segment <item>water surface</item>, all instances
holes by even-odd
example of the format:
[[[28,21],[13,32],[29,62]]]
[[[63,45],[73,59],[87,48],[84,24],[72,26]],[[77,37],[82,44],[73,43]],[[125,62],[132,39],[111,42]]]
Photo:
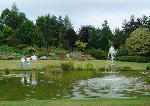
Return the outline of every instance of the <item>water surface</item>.
[[[150,97],[150,84],[149,75],[140,73],[141,72],[133,73],[131,72],[111,74],[105,74],[100,72],[84,71],[75,71],[60,73],[53,73],[46,71],[44,72],[14,72],[9,75],[5,75],[3,71],[0,74],[0,99],[1,101],[18,100],[39,100],[60,99],[65,99],[63,98],[76,99],[97,98],[129,98],[146,97]]]

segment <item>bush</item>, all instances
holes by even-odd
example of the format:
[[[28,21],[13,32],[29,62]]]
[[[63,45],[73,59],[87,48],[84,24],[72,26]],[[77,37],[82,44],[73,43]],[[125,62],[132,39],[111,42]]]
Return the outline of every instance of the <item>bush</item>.
[[[131,71],[131,67],[129,66],[123,66],[122,71]]]
[[[15,53],[15,49],[14,48],[7,45],[3,45],[1,46],[0,47],[0,54],[11,55],[13,53]]]
[[[74,68],[73,63],[71,62],[67,63],[62,63],[61,65],[61,69],[64,71],[72,71]]]
[[[128,54],[127,50],[126,50],[125,46],[122,46],[121,48],[117,50],[116,57],[127,56]]]
[[[88,63],[86,66],[86,70],[89,71],[95,70],[94,69],[94,67],[92,63]]]
[[[47,56],[49,56],[50,51],[51,53],[50,49],[44,48],[38,48],[37,50],[38,54],[37,52],[38,57]]]
[[[148,70],[150,70],[150,65],[149,65],[145,68]]]
[[[88,52],[88,54],[92,55],[90,56],[97,58],[95,59],[100,59],[105,60],[107,57],[106,52],[102,51],[104,50],[99,49],[95,50],[97,49],[90,49]]]
[[[32,54],[37,52],[37,47],[29,46],[26,48],[24,48],[23,52],[24,50],[24,54],[28,55],[32,55]]]
[[[15,53],[11,55],[15,57],[12,59],[18,60],[22,58],[23,56],[24,55],[19,53]]]
[[[146,63],[150,61],[150,58],[141,56],[123,56],[118,59],[120,61],[129,62],[133,62]]]

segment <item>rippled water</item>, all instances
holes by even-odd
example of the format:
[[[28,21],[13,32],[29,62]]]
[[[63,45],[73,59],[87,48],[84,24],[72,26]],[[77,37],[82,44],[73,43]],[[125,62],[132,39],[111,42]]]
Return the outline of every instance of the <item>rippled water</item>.
[[[50,72],[15,72],[5,76],[4,72],[0,72],[0,100],[2,101],[9,100],[13,101],[14,100],[39,100],[58,99],[67,98],[71,99],[75,99],[96,98],[125,98],[146,97],[150,97],[150,86],[149,75],[144,75],[140,73],[135,74],[135,73],[128,72],[128,74],[121,73],[111,74],[104,74],[100,72],[96,73],[91,71],[76,71],[61,73],[56,73],[54,74]]]
[[[140,94],[140,96],[145,95],[150,95],[149,88],[150,90],[150,86],[146,84],[148,83],[146,81],[140,80],[136,77],[126,77],[122,75],[109,75],[99,78],[94,78],[86,80],[77,81],[76,85],[75,85],[73,90],[74,94],[74,97],[71,97],[76,99],[81,98],[79,99],[88,98],[94,98],[92,97],[99,98],[117,98],[134,97],[138,97]],[[146,91],[141,91],[139,90],[144,90]]]

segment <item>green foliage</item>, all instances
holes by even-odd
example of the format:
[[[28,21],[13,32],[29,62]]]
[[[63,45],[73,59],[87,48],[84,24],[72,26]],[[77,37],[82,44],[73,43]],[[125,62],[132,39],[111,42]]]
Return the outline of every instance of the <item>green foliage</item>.
[[[130,66],[124,65],[126,66],[123,66],[121,70],[124,71],[131,71],[132,70]]]
[[[38,29],[33,23],[32,21],[28,20],[27,20],[23,22],[22,23],[17,30],[17,37],[20,39],[21,43],[32,46],[34,45],[38,45],[40,47],[44,46],[44,37],[43,36]]]
[[[120,28],[116,28],[114,32],[113,43],[114,47],[117,49],[121,47],[124,43],[125,38],[124,37],[124,31],[119,29]]]
[[[84,25],[83,27],[82,25],[78,32],[78,39],[82,42],[88,43],[89,38],[90,34],[90,32],[94,27],[90,25]]]
[[[64,45],[64,48],[67,48],[66,46],[68,46],[68,49],[71,48],[71,49],[75,48],[75,43],[77,39],[77,35],[74,30],[75,29],[67,29],[66,35],[65,39],[69,45]],[[62,43],[62,45],[63,45],[63,44]]]
[[[92,63],[88,63],[87,65],[86,63],[86,69],[84,70],[90,71],[94,70],[94,65]]]
[[[88,47],[91,48],[99,49],[101,44],[101,38],[102,34],[101,36],[101,30],[99,29],[94,28],[90,30],[89,34],[88,43]]]
[[[137,29],[131,33],[130,37],[127,39],[126,44],[126,48],[130,55],[134,55],[145,56],[150,56],[150,33],[148,29],[143,28],[139,28]]]
[[[121,46],[123,47],[120,47],[117,51],[116,57],[127,56],[128,54],[127,50],[126,50],[125,46]]]
[[[148,70],[150,70],[150,65],[149,65],[145,68]]]
[[[37,52],[37,56],[40,57],[45,56],[49,56],[49,53],[51,53],[51,49],[47,49],[43,47],[42,48],[38,48],[36,50],[36,48],[35,46],[36,51],[35,49],[34,51]]]
[[[36,47],[31,46],[27,47],[23,49],[24,53],[24,54],[29,55],[30,55],[30,56],[34,54],[32,53],[37,53],[37,47]]]
[[[84,51],[87,45],[87,43],[84,43],[79,40],[78,39],[75,43],[75,44],[78,48],[79,51]]]
[[[150,18],[144,15],[140,18],[137,18],[132,15],[129,21],[125,20],[123,24],[123,28],[122,26],[124,33],[123,35],[125,35],[121,37],[123,37],[123,45],[125,43],[126,39],[128,39],[133,31],[139,28],[146,28],[150,29]]]
[[[146,63],[150,61],[150,58],[141,56],[123,56],[118,59],[120,61],[129,62],[133,62]]]
[[[14,48],[7,45],[1,45],[0,48],[0,54],[10,55],[14,53],[15,53],[15,49]]]
[[[70,63],[62,63],[61,65],[61,69],[64,71],[70,71],[74,70],[74,67],[72,62],[68,62]]]
[[[53,66],[49,65],[45,67],[44,66],[43,70],[46,71],[53,73],[61,73],[62,72],[61,68],[57,67],[59,66]]]
[[[10,41],[11,39],[14,35],[15,32],[14,32],[12,28],[6,25],[7,26],[3,26],[2,30],[0,32],[0,44],[8,44],[9,43],[9,39]],[[10,45],[11,45],[11,44],[10,43]]]
[[[73,27],[71,21],[72,20],[70,20],[68,15],[65,15],[64,20],[63,20],[65,28],[68,29],[73,29]]]
[[[106,20],[105,20],[103,24],[102,23],[101,35],[102,37],[100,43],[100,49],[104,51],[108,52],[110,45],[109,43],[111,43],[109,42],[113,40],[113,35],[108,24]]]
[[[97,49],[90,49],[88,52],[88,54],[92,55],[91,56],[96,58],[97,59],[105,60],[107,57],[106,52],[100,49],[95,50]]]
[[[24,13],[18,11],[18,9],[15,3],[12,5],[12,7],[10,11],[7,7],[6,9],[2,11],[2,13],[0,17],[0,24],[5,25],[7,25],[14,29],[18,28],[19,25],[25,20],[26,20],[26,17]]]
[[[17,60],[18,60],[22,58],[24,55],[19,53],[15,53],[11,55],[15,57],[12,59]]]

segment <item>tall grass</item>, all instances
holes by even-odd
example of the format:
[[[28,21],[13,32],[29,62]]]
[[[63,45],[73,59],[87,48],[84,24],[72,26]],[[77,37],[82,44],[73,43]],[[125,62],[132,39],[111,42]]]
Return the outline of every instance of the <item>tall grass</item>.
[[[105,67],[106,65],[106,60],[97,60],[83,61],[79,61],[75,60],[71,62],[75,63],[74,64],[74,68],[77,69],[81,68],[81,67],[85,69],[86,69],[86,65],[88,69],[90,67],[91,67],[95,69],[99,69]],[[7,68],[7,69],[14,70],[21,70],[21,65],[19,64],[21,64],[20,60],[0,60],[0,70],[3,70]],[[132,70],[146,70],[146,67],[150,64],[148,63],[142,63],[130,62],[126,62],[114,61],[115,67],[117,67],[130,66]],[[54,66],[58,66],[59,68],[62,63],[66,63],[70,61],[66,60],[37,60],[36,63],[36,69],[40,69],[39,70],[44,68],[45,67],[49,65]],[[91,66],[87,66],[88,63]],[[32,62],[31,65],[32,67]]]

